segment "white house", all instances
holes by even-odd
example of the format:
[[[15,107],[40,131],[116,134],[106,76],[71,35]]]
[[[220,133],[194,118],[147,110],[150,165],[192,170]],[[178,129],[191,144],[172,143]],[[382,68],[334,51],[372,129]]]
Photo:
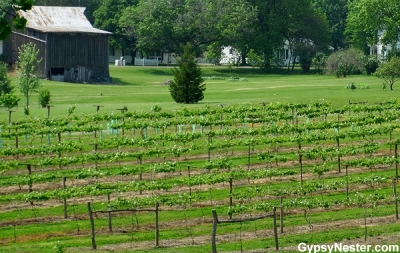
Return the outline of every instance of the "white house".
[[[171,64],[177,64],[177,55],[174,53],[170,53],[166,52],[162,53],[155,53],[151,55],[144,56],[138,51],[135,56],[132,56],[131,50],[117,49],[111,48],[109,54],[109,63],[115,63],[121,59],[121,57],[124,59],[125,63],[131,63],[133,57],[135,57],[135,66],[157,66],[160,64],[166,65]],[[210,63],[201,57],[194,59],[199,63]]]
[[[276,56],[277,60],[273,63],[281,66],[286,66],[293,63],[294,58],[292,49],[290,49],[289,43],[290,42],[286,41],[282,48],[276,51]],[[223,64],[233,63],[237,63],[241,59],[241,55],[239,51],[231,46],[227,46],[222,48],[222,55],[220,63]],[[298,57],[296,57],[296,62],[298,62]]]
[[[3,41],[0,40],[0,55],[3,54]]]
[[[377,44],[372,46],[370,46],[370,54],[373,55],[377,55],[377,58],[381,60],[385,59],[392,48],[393,48],[392,45],[388,44],[388,45],[383,44],[381,40],[383,35],[383,32],[379,32],[378,39],[379,37],[379,40]],[[399,40],[396,45],[395,48],[400,49],[400,40]]]
[[[152,54],[154,55],[143,56],[137,51],[135,58],[135,65],[140,66],[157,66],[160,64],[164,65],[173,64],[173,65],[177,63],[177,55],[173,53],[166,52],[157,54],[157,53]],[[240,52],[236,49],[230,46],[226,46],[221,48],[221,57],[220,64],[224,65],[230,63],[234,64],[241,60],[241,56]],[[278,60],[273,63],[282,66],[286,66],[293,63],[294,58],[288,42],[286,41],[282,48],[276,51],[276,55]],[[121,56],[126,63],[131,63],[133,57],[130,50],[118,49],[111,48],[109,52],[109,62],[117,64],[121,59]],[[210,64],[211,62],[206,60],[205,57],[194,58],[199,64]],[[298,61],[298,57],[296,57],[296,62]]]

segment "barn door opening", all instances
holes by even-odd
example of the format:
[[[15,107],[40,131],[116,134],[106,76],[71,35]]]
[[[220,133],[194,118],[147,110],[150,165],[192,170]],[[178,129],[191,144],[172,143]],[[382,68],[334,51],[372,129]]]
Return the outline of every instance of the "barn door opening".
[[[51,68],[51,80],[56,81],[58,81],[63,82],[64,80],[64,76],[65,68],[63,67],[54,67],[56,68]]]

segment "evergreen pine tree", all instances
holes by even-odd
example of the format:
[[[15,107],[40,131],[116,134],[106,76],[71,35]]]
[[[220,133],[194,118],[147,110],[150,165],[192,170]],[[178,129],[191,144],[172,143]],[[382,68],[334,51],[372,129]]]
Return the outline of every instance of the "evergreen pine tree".
[[[169,89],[172,97],[176,103],[181,103],[190,104],[198,102],[204,98],[203,91],[205,91],[205,85],[204,80],[201,75],[201,70],[194,58],[194,54],[191,49],[191,46],[188,44],[183,47],[184,52],[181,59],[177,60],[178,68],[174,68],[173,72],[174,78],[170,83]]]

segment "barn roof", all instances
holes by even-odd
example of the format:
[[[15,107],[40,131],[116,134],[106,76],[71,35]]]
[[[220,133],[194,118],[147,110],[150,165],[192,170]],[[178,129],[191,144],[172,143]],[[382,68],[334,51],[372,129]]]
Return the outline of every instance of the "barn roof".
[[[31,10],[25,12],[20,10],[18,13],[19,15],[25,17],[28,21],[26,27],[39,31],[44,32],[53,32],[57,33],[74,32],[88,33],[105,34],[112,34],[109,32],[94,28],[90,23],[84,14],[85,7],[64,7],[42,6],[33,6]]]

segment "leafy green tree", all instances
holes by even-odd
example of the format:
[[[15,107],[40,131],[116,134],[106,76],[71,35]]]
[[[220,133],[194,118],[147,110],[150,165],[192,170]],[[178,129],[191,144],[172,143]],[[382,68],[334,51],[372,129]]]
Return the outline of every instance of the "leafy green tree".
[[[9,11],[8,8],[10,6],[16,11],[23,10],[21,11],[26,11],[31,9],[34,3],[34,0],[11,0],[9,1],[1,1],[0,4],[0,40],[5,40],[12,32],[13,27],[18,30],[22,30],[25,28],[27,21],[25,18],[18,15]],[[11,21],[7,20],[7,15],[12,17]]]
[[[384,88],[386,86],[385,85],[389,85],[391,91],[393,88],[394,83],[400,80],[400,58],[398,57],[392,57],[388,62],[384,63],[378,68],[377,69],[374,74],[375,76],[384,80]]]
[[[278,49],[282,48],[284,41],[289,41],[290,50],[294,50],[297,46],[299,53],[304,53],[303,58],[305,65],[309,65],[312,58],[307,52],[310,46],[314,45],[312,49],[318,51],[317,47],[321,46],[320,42],[327,41],[327,36],[328,28],[326,18],[321,12],[311,6],[311,0],[298,0],[300,1],[284,0],[279,1],[271,0],[246,0],[257,12],[257,18],[255,18],[251,27],[252,32],[247,37],[251,42],[252,56],[257,55],[262,58],[263,69],[268,69],[272,62]]]
[[[398,0],[354,0],[348,2],[349,13],[347,19],[346,33],[349,37],[349,40],[353,46],[362,50],[366,53],[369,53],[369,45],[375,45],[379,40],[384,44],[391,44],[395,45],[400,39],[399,35],[400,19],[399,4]]]
[[[285,36],[292,49],[294,57],[299,57],[299,61],[303,71],[305,73],[309,72],[313,58],[317,52],[326,52],[329,46],[328,27],[328,23],[325,16],[322,12],[311,7],[308,0],[303,0],[296,3],[299,4],[304,8],[298,16],[292,16],[293,20],[289,25],[289,29],[285,32]],[[309,4],[308,9],[303,7],[308,4]],[[295,5],[294,8],[298,9]]]
[[[345,31],[346,27],[346,21],[348,13],[348,9],[347,6],[348,0],[312,0],[312,4],[317,8],[321,9],[325,14],[327,18],[329,25],[329,29],[330,45],[336,50],[347,47],[348,43],[346,39]]]
[[[20,98],[16,95],[12,93],[5,93],[0,96],[0,100],[1,104],[10,110],[12,108],[18,105],[18,103],[20,100]]]
[[[8,76],[8,73],[7,64],[0,62],[0,96],[4,94],[11,93],[13,89],[13,88],[11,85],[11,81]]]
[[[326,69],[326,65],[327,57],[324,53],[320,52],[313,57],[312,62],[312,66],[315,68],[316,72],[321,74],[324,73],[325,69]]]
[[[185,1],[177,0],[143,0],[136,6],[127,7],[121,18],[124,27],[136,36],[138,49],[146,54],[152,53],[159,50],[173,52],[180,54],[182,51],[181,44],[190,43],[197,56],[206,50],[208,46],[213,45],[220,49],[223,45],[227,46],[230,45],[236,48],[241,48],[238,43],[234,44],[239,36],[246,37],[246,29],[252,26],[248,21],[252,16],[253,8],[244,0],[189,0]]]
[[[26,103],[25,107],[27,112],[29,109],[29,99],[30,95],[34,92],[40,87],[40,83],[39,78],[36,74],[36,70],[38,66],[42,59],[38,59],[39,49],[33,43],[23,44],[19,49],[19,52],[17,66],[18,66],[17,83],[17,87],[20,91],[26,98]]]
[[[173,69],[174,78],[175,79],[171,80],[169,88],[171,95],[175,102],[179,103],[192,104],[201,101],[204,97],[203,92],[206,90],[204,81],[201,75],[201,70],[194,59],[195,57],[190,45],[189,43],[182,48],[184,52],[182,56],[178,61],[178,68]]]
[[[44,108],[45,107],[50,104],[51,99],[51,95],[49,90],[47,89],[41,89],[40,91],[39,89],[38,97],[38,101],[40,105]]]
[[[94,27],[108,31],[113,33],[110,37],[110,47],[122,49],[131,49],[132,53],[136,52],[136,39],[132,32],[122,25],[120,21],[122,13],[125,11],[123,10],[136,6],[139,0],[104,0],[100,6],[93,14],[94,18],[95,18]]]

